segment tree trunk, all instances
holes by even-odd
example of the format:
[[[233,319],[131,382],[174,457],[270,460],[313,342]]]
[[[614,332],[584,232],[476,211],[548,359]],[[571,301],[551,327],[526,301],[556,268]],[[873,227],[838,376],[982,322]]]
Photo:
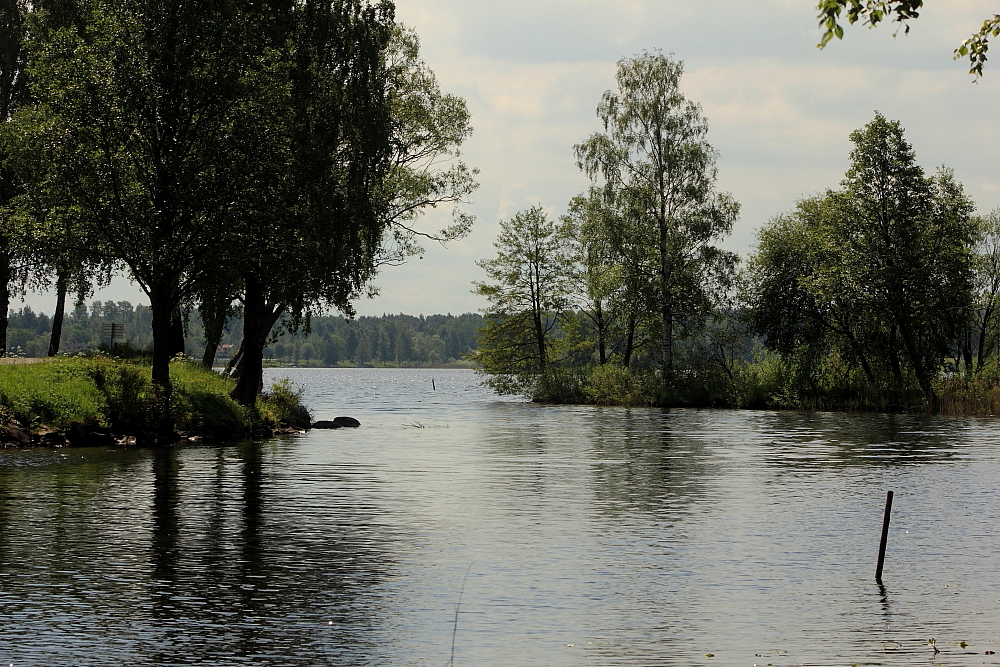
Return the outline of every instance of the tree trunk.
[[[661,306],[662,328],[662,358],[664,379],[672,378],[673,374],[672,333],[672,322],[673,316],[671,299],[665,293]]]
[[[202,361],[202,366],[209,370],[213,368],[215,357],[227,322],[230,302],[226,302],[224,306],[209,299],[207,303],[203,301],[200,311],[205,334],[205,348]]]
[[[978,352],[976,364],[976,371],[982,370],[987,354],[986,346],[987,340],[987,336],[989,329],[989,323],[993,316],[993,311],[992,307],[987,307],[984,311],[979,331],[978,340]]]
[[[52,320],[52,326],[48,351],[48,356],[53,357],[57,355],[60,347],[62,330],[64,318],[66,297],[68,285],[68,273],[60,270],[57,274],[56,289],[57,287],[57,298],[55,310]]]
[[[546,367],[546,359],[545,338],[541,314],[537,311],[533,313],[533,320],[535,339],[539,362],[539,370],[544,371]]]
[[[217,336],[212,337],[206,329],[206,342],[201,365],[208,370],[212,370],[214,366],[214,361],[221,339],[221,330]]]
[[[154,394],[156,411],[154,427],[160,437],[169,437],[173,432],[173,424],[170,412],[170,401],[172,390],[170,379],[170,364],[173,334],[173,315],[177,306],[174,287],[167,279],[149,285],[148,295],[151,301],[153,346],[152,382]]]
[[[6,252],[0,255],[0,357],[7,357],[7,338],[9,318],[10,284],[11,274],[10,257]]]
[[[965,375],[971,376],[973,372],[972,341],[972,331],[970,327],[966,331],[963,337],[962,346],[963,358],[965,369]]]
[[[659,252],[660,304],[662,324],[661,339],[663,374],[664,381],[668,382],[672,379],[673,371],[672,336],[672,323],[673,315],[672,288],[670,278],[670,268],[668,264],[667,239],[666,221],[661,220],[659,234]]]
[[[179,305],[173,312],[170,321],[170,357],[172,358],[178,355],[183,355],[186,353],[185,346],[185,335],[183,321]]]
[[[901,365],[899,360],[898,351],[897,330],[894,324],[890,329],[888,349],[888,354],[891,371],[897,382],[902,382],[902,376]]]
[[[239,378],[243,349],[243,343],[241,339],[240,344],[236,347],[235,352],[232,352],[230,360],[226,365],[223,371],[223,375]]]
[[[233,398],[243,406],[251,406],[255,404],[262,380],[262,346],[255,344],[261,337],[266,299],[261,281],[255,277],[248,277],[245,284],[243,342],[242,340],[237,385],[232,394]]]
[[[263,285],[259,279],[247,277],[245,284],[244,317],[244,336],[240,348],[240,358],[237,368],[237,385],[231,396],[243,406],[253,406],[263,386],[263,349],[273,326],[284,312],[284,304],[268,304]]]
[[[606,364],[607,357],[606,350],[606,329],[603,310],[598,302],[596,309],[596,321],[598,332],[598,341],[599,363],[602,366]]]
[[[636,325],[636,316],[633,310],[630,314],[628,319],[625,350],[623,356],[622,366],[627,369],[630,367],[631,359],[634,349],[634,341]]]
[[[914,369],[919,384],[931,411],[936,413],[938,408],[938,403],[936,394],[933,389],[930,379],[922,362],[918,348],[907,326],[899,325],[899,331],[910,361]]]

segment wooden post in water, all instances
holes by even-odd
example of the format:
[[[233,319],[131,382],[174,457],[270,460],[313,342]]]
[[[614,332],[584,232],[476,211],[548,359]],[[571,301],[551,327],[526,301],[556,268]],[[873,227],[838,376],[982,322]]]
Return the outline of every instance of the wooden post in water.
[[[893,491],[889,490],[887,493],[881,537],[875,580],[880,586],[882,583],[882,575],[887,541],[890,519],[893,496]]]

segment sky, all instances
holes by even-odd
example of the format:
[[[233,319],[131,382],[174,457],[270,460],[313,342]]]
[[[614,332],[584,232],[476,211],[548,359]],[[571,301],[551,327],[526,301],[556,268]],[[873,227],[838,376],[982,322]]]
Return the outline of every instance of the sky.
[[[741,205],[741,216],[722,245],[746,257],[753,250],[757,229],[804,197],[837,187],[848,166],[851,132],[872,120],[876,110],[903,125],[919,164],[930,172],[943,165],[951,168],[982,214],[1000,206],[1000,59],[987,63],[984,77],[975,83],[966,61],[953,61],[952,50],[997,11],[995,0],[930,0],[906,35],[887,24],[871,30],[859,24],[846,29],[844,38],[821,51],[814,0],[396,0],[396,19],[418,31],[422,54],[444,91],[464,97],[470,109],[474,133],[461,148],[466,164],[478,168],[480,185],[466,209],[478,218],[470,235],[445,247],[429,243],[422,259],[383,269],[375,282],[381,295],[355,304],[359,315],[461,313],[484,309],[486,301],[472,292],[472,282],[486,277],[475,261],[493,256],[500,221],[538,204],[553,218],[563,214],[570,199],[590,184],[574,163],[573,147],[601,129],[595,110],[602,94],[615,86],[616,62],[646,50],[661,50],[686,63],[680,91],[701,106],[709,125],[708,140],[719,153],[717,189],[731,193]],[[149,303],[138,287],[120,277],[92,299]],[[450,209],[432,210],[419,223],[428,231],[443,228],[450,217]],[[53,294],[34,292],[25,300],[35,311],[52,312]]]

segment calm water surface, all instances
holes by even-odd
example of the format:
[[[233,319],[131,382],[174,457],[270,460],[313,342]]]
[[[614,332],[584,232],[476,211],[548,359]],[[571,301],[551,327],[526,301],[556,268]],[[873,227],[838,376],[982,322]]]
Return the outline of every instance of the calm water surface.
[[[495,398],[466,370],[292,369],[272,373],[301,383],[317,418],[354,415],[364,426],[227,446],[183,446],[164,451],[95,449],[0,451],[0,664],[5,665],[452,665],[832,665],[997,664],[1000,650],[1000,421],[902,416],[537,406]],[[883,590],[873,582],[882,508],[888,488],[896,493]],[[932,637],[941,651],[935,658],[926,641]]]

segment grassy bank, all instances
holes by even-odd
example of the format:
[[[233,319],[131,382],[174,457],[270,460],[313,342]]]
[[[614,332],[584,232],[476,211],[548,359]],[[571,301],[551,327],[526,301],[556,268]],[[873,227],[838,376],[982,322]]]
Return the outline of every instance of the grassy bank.
[[[154,430],[156,406],[151,383],[151,367],[141,361],[123,360],[102,356],[54,358],[37,364],[0,366],[0,434],[9,443],[24,444],[23,433],[31,434],[32,442],[43,444],[102,444],[129,436],[140,442],[150,438]],[[228,397],[235,383],[190,361],[178,359],[171,363],[172,394],[170,407],[176,430],[182,435],[221,438],[269,434],[277,429],[308,426],[309,416],[292,387],[286,383],[275,384],[250,408],[244,408]]]

